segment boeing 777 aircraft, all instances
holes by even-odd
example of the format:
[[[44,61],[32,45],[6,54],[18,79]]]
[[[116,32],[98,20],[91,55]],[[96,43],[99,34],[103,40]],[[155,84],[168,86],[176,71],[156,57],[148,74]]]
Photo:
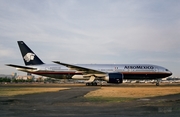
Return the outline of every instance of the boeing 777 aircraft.
[[[82,79],[87,80],[85,85],[97,85],[96,79],[97,80],[103,80],[108,82],[109,83],[117,83],[115,84],[123,83],[123,79],[134,80],[153,80],[151,79],[157,80],[156,85],[159,85],[159,79],[172,75],[172,73],[167,69],[163,67],[155,65],[147,64],[75,64],[77,65],[64,63],[57,61],[52,61],[57,64],[45,64],[23,41],[18,41],[18,43],[25,65],[25,66],[16,65],[12,64],[7,64],[7,66],[15,67],[18,70],[29,73],[43,76],[55,78],[60,79]]]

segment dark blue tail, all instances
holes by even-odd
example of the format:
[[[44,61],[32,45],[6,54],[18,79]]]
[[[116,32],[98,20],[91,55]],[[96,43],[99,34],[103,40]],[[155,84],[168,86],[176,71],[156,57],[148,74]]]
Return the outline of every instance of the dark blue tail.
[[[22,41],[18,41],[18,44],[23,58],[25,65],[37,65],[44,64],[34,52]]]

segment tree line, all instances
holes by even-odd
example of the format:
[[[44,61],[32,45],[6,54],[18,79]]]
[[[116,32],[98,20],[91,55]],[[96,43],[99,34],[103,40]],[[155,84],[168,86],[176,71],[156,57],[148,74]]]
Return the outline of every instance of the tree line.
[[[28,80],[23,79],[19,79],[4,77],[0,77],[0,83],[6,82],[7,83],[12,83],[25,82],[46,82],[53,83],[56,81],[54,79],[48,78],[41,80],[43,79],[34,79],[36,80],[30,79],[26,79]]]
[[[33,80],[31,79],[23,80],[25,79],[20,79],[10,78],[4,77],[0,77],[0,83],[5,82],[9,83],[12,82],[18,83],[19,82],[33,82]],[[38,82],[37,80],[36,82]]]

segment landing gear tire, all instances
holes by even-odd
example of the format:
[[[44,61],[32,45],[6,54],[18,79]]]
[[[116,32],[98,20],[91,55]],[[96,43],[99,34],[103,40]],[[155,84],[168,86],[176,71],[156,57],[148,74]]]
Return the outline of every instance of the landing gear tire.
[[[98,83],[94,82],[93,81],[92,86],[97,86],[97,84]]]
[[[156,86],[159,86],[159,82],[158,83],[157,81]]]
[[[86,86],[97,86],[97,83],[96,82],[92,82],[90,83],[86,83]]]

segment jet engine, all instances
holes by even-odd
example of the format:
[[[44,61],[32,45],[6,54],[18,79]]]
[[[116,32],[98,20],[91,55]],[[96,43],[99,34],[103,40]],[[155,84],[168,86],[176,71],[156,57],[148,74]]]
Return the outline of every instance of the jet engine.
[[[109,83],[115,83],[120,84],[118,83],[123,83],[123,74],[119,73],[108,73],[104,80],[106,80],[108,84]]]

